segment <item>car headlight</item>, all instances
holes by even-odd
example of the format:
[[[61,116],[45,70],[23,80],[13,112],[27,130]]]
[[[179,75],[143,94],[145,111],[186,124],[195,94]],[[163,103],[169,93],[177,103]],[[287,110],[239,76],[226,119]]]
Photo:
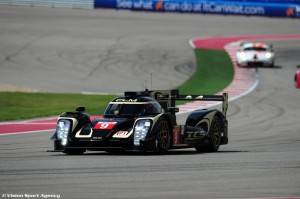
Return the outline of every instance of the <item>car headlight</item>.
[[[246,57],[246,53],[244,52],[240,52],[239,54],[241,58],[245,58]]]
[[[146,136],[151,126],[151,120],[138,120],[135,125],[134,130],[134,144],[135,146],[139,146],[140,144],[140,140],[144,139]]]
[[[267,52],[265,55],[265,57],[269,59],[270,58],[272,57],[272,53]]]
[[[67,144],[68,138],[68,134],[70,129],[71,123],[69,120],[59,120],[57,124],[56,132],[57,136],[57,138],[61,140],[61,145],[65,146]]]

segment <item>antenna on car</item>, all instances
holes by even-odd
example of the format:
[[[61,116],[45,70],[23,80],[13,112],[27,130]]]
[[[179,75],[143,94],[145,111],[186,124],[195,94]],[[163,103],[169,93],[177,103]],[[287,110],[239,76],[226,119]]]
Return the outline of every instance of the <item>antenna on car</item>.
[[[151,79],[151,91],[152,89],[152,73],[150,73]]]
[[[142,83],[142,90],[148,90],[147,85],[147,80],[144,80],[144,83]],[[152,91],[152,73],[150,73],[150,88]]]

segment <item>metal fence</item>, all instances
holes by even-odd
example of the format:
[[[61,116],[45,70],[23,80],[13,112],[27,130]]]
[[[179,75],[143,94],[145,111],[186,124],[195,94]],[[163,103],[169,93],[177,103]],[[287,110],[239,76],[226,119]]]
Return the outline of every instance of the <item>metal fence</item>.
[[[0,4],[11,5],[21,5],[36,6],[55,7],[73,8],[84,9],[93,9],[94,7],[94,0],[0,0]]]

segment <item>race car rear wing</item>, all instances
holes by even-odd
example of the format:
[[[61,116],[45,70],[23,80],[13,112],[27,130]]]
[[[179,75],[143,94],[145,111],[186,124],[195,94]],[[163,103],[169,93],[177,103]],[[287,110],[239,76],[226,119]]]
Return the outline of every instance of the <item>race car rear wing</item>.
[[[228,107],[228,93],[224,93],[221,95],[181,95],[179,94],[179,90],[155,90],[151,91],[147,90],[146,91],[138,92],[125,92],[125,96],[131,97],[144,96],[149,96],[157,100],[166,111],[167,111],[169,107],[175,107],[176,105],[176,101],[184,100],[185,101],[221,101],[222,103],[222,112],[226,119],[226,115]]]
[[[222,111],[226,119],[226,115],[228,107],[228,93],[224,93],[221,95],[179,95],[177,99],[176,97],[175,100],[182,100],[199,101],[221,101],[222,103]]]

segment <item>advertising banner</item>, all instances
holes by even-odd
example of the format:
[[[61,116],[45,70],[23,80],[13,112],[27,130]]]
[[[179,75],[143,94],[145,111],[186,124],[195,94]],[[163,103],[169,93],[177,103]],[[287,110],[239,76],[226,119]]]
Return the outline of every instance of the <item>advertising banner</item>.
[[[300,0],[281,1],[277,0],[263,1],[254,0],[250,1],[242,1],[234,0],[230,1],[214,0],[209,1],[207,0],[95,0],[95,8],[105,8],[124,9],[144,11],[167,12],[174,12],[212,14],[236,15],[257,16],[283,17],[300,18]]]

